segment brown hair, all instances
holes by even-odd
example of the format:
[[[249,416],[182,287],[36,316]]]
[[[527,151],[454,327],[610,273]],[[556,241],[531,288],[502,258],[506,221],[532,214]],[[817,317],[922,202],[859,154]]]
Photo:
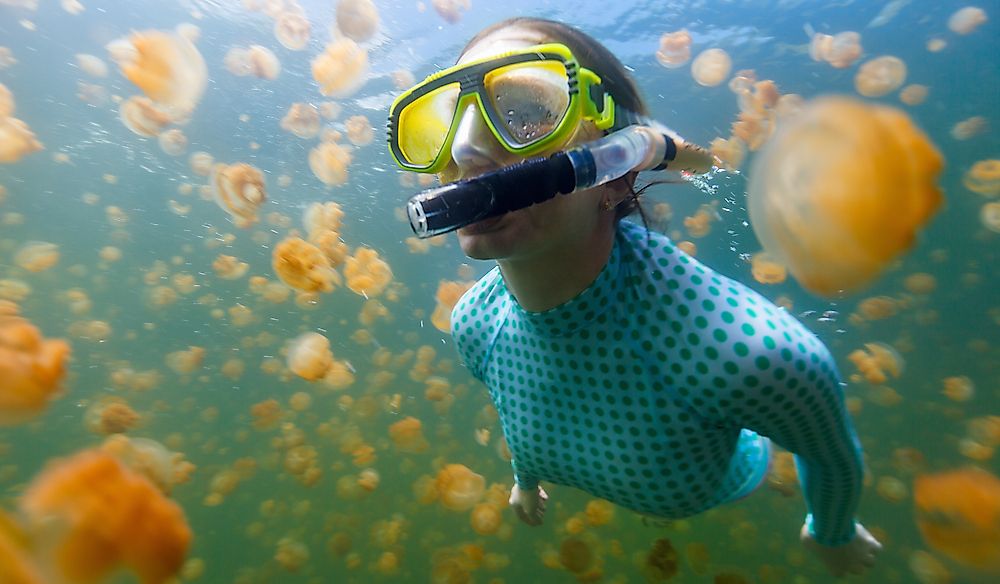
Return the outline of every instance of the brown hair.
[[[522,17],[514,17],[494,24],[482,30],[470,40],[462,50],[462,55],[485,37],[499,30],[514,26],[520,27],[537,33],[549,41],[561,43],[567,46],[576,58],[581,66],[591,70],[601,77],[602,83],[617,104],[633,112],[643,115],[648,115],[648,108],[635,82],[619,59],[598,41],[589,35],[569,25],[556,21],[538,18]],[[625,181],[631,195],[616,207],[615,222],[637,211],[641,214],[644,225],[646,218],[638,198],[650,184],[636,191],[633,187],[638,174],[633,172],[619,179]]]

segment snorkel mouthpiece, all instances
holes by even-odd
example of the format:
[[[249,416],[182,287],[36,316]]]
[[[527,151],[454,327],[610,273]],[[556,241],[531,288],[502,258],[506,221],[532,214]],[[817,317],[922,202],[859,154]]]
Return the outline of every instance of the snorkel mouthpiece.
[[[713,159],[707,152],[655,128],[633,125],[612,133],[596,141],[545,157],[531,159],[479,176],[462,180],[418,193],[407,202],[407,214],[414,233],[422,239],[450,232],[470,224],[546,201],[558,194],[567,194],[609,182],[631,171],[673,169],[679,165],[681,170],[702,173],[711,169]]]
[[[574,191],[577,183],[575,171],[568,152],[560,152],[547,157],[530,159],[477,177],[466,179],[421,192],[407,201],[407,214],[414,233],[420,238],[427,238],[446,233],[476,222],[530,206],[550,199],[560,193],[566,194]]]

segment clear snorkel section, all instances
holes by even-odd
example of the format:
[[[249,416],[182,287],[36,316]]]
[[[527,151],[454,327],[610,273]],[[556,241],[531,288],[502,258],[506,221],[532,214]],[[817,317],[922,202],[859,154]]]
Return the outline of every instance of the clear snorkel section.
[[[428,238],[455,230],[470,224],[546,201],[559,194],[568,194],[610,182],[632,171],[669,169],[700,173],[711,170],[713,157],[701,148],[685,143],[670,130],[649,120],[642,120],[647,125],[633,125],[612,133],[596,141],[542,158],[535,158],[473,178],[459,181],[418,193],[407,202],[406,209],[413,232],[420,238]]]

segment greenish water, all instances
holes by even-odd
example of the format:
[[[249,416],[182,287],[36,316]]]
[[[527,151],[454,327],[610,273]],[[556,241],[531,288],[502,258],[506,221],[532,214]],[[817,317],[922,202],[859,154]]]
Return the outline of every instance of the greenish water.
[[[105,396],[120,396],[143,417],[130,435],[160,440],[198,467],[190,481],[173,489],[196,535],[189,556],[205,561],[199,583],[431,581],[433,566],[473,544],[485,555],[481,562],[462,561],[473,582],[572,582],[578,578],[544,563],[568,536],[567,525],[592,500],[584,493],[554,485],[544,527],[529,529],[505,509],[499,535],[477,535],[467,513],[418,503],[412,485],[449,463],[464,464],[491,483],[510,487],[510,465],[498,455],[499,426],[491,416],[487,392],[462,368],[449,338],[430,324],[439,280],[459,280],[460,265],[478,278],[493,266],[465,259],[452,236],[423,254],[411,253],[399,209],[415,187],[404,187],[380,136],[388,104],[396,92],[389,75],[402,67],[420,78],[451,63],[468,38],[492,22],[520,13],[565,20],[604,42],[632,70],[656,117],[696,143],[728,136],[739,107],[725,84],[709,88],[694,84],[688,67],[666,70],[654,59],[661,33],[686,28],[693,37],[692,54],[717,45],[733,56],[733,70],[751,68],[789,94],[852,93],[856,65],[839,70],[809,59],[804,24],[824,33],[859,30],[867,58],[891,53],[908,63],[907,82],[929,86],[927,102],[905,109],[945,155],[944,207],[910,252],[865,292],[834,303],[814,298],[791,281],[770,287],[753,283],[747,256],[759,250],[746,216],[744,175],[715,172],[700,188],[684,183],[651,188],[649,206],[666,201],[674,210],[667,234],[695,242],[702,262],[775,298],[790,299],[793,312],[830,346],[845,378],[856,371],[846,355],[870,341],[892,344],[907,362],[903,375],[888,382],[903,399],[896,405],[878,405],[877,390],[863,381],[846,387],[861,407],[854,417],[871,477],[858,516],[887,546],[865,582],[917,582],[908,564],[914,551],[929,551],[950,569],[954,583],[990,581],[925,546],[914,522],[911,475],[893,465],[893,452],[908,447],[922,452],[929,472],[972,464],[959,450],[970,420],[1000,413],[1000,275],[996,272],[1000,237],[979,224],[979,209],[987,199],[962,187],[961,177],[976,161],[1000,156],[996,131],[1000,82],[996,0],[978,3],[992,19],[966,37],[948,32],[945,22],[962,3],[898,2],[899,13],[881,26],[870,26],[887,2],[730,1],[726,2],[486,2],[478,0],[453,24],[414,1],[375,1],[382,21],[369,49],[370,79],[353,97],[331,100],[320,95],[309,65],[331,37],[333,2],[302,2],[314,31],[305,51],[288,51],[274,40],[271,18],[231,2],[84,2],[85,12],[72,16],[50,1],[35,11],[0,5],[0,41],[18,61],[0,74],[17,101],[16,117],[27,121],[46,149],[0,170],[7,197],[0,205],[0,277],[21,280],[33,289],[20,310],[49,337],[67,337],[74,349],[65,394],[29,424],[0,430],[0,492],[7,510],[46,461],[102,442],[83,421],[88,407]],[[122,126],[114,101],[91,107],[76,97],[80,80],[125,98],[139,92],[113,67],[107,79],[90,79],[73,64],[76,52],[106,57],[105,44],[134,30],[170,29],[183,22],[196,23],[211,82],[185,131],[191,152],[204,149],[222,163],[249,162],[265,172],[269,196],[257,226],[239,230],[216,205],[197,196],[206,179],[192,173],[186,155],[174,158]],[[644,582],[640,566],[655,540],[666,537],[681,554],[677,582],[709,582],[719,573],[738,573],[751,582],[833,582],[798,543],[805,502],[765,487],[744,501],[669,526],[651,525],[622,508],[608,525],[588,526],[582,534],[607,582]],[[315,308],[263,301],[246,286],[250,275],[275,280],[270,252],[316,201],[335,201],[346,211],[341,235],[350,248],[371,246],[391,265],[393,298],[379,298],[391,314],[369,326],[358,321],[365,299],[345,288],[323,295]],[[377,130],[375,142],[355,149],[347,184],[325,188],[308,167],[308,155],[319,139],[299,139],[278,125],[291,102],[338,102],[344,111],[327,125],[341,130],[344,118],[363,114]],[[308,330],[328,336],[335,356],[355,368],[356,383],[339,392],[266,369],[287,341]],[[322,479],[305,487],[282,468],[281,429],[255,430],[249,408],[274,398],[316,451]],[[454,401],[446,408],[425,398],[425,383],[410,377],[414,361],[386,367],[372,362],[378,349],[399,356],[423,346],[434,348],[433,373],[449,380]],[[233,76],[221,64],[229,47],[254,43],[269,47],[283,63],[276,81]],[[157,260],[168,267],[154,285],[172,286],[176,274],[192,275],[198,288],[165,307],[152,306],[145,276]],[[56,268],[29,274],[12,262],[17,247],[32,240],[56,243],[62,254]],[[244,457],[257,460],[257,469],[217,506],[206,506],[214,476]],[[408,415],[420,419],[431,448],[420,454],[399,453],[389,438],[388,427]],[[901,307],[893,317],[858,323],[849,319],[864,297],[896,298]],[[159,382],[149,391],[131,391],[113,383],[112,374],[124,368],[158,371]],[[166,366],[165,355],[193,345],[206,349],[198,371],[182,376]],[[713,201],[719,214],[708,235],[692,239],[682,220]],[[310,556],[295,572],[273,559],[283,537],[305,544]],[[221,252],[250,264],[248,276],[232,282],[216,277],[211,264]],[[971,400],[956,403],[942,395],[943,379],[966,375],[977,388]],[[365,467],[377,470],[381,482],[372,493],[338,490],[338,481],[351,482]],[[105,320],[113,332],[102,342],[81,338],[70,330],[80,320]],[[902,280],[916,271],[933,274],[938,286],[930,295],[909,295]],[[358,466],[342,446],[353,433],[375,449],[375,460]],[[955,140],[949,130],[971,116],[984,116],[991,127],[967,140]],[[910,492],[899,502],[880,497],[873,485],[884,477],[899,478]],[[707,545],[711,566],[699,575],[682,553],[693,542]],[[94,306],[84,315],[73,314],[64,293],[73,288],[85,291]],[[212,313],[239,305],[254,313],[246,326]],[[297,391],[313,398],[307,410],[294,413],[287,404]],[[97,252],[110,244],[123,250],[120,262],[102,263]],[[104,209],[116,205],[130,218],[125,225],[111,225]],[[237,380],[220,372],[231,357],[246,364]],[[377,564],[386,551],[398,557],[398,569],[386,574]],[[351,540],[346,555],[331,549],[331,538]],[[170,211],[171,198],[192,208],[182,217]],[[941,53],[925,49],[931,37],[948,41]],[[396,538],[383,535],[389,520],[404,527]],[[902,107],[895,92],[874,101]],[[995,456],[977,464],[998,475]],[[357,330],[368,329],[373,341],[358,343]],[[492,433],[484,447],[475,438],[483,428]],[[387,369],[393,375],[387,384],[374,377]],[[193,185],[194,195],[178,194],[183,184]]]

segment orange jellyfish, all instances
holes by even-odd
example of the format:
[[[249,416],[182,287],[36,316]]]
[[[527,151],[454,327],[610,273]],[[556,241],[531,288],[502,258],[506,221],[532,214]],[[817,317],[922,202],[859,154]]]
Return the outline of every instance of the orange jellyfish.
[[[185,460],[182,454],[170,452],[163,444],[149,438],[131,438],[119,433],[107,437],[100,447],[101,451],[110,454],[130,469],[138,473],[150,481],[164,494],[169,494],[175,485],[188,482],[195,468],[193,464]]]
[[[201,369],[204,360],[205,352],[204,348],[191,345],[188,349],[171,352],[165,356],[165,365],[179,375],[189,375]]]
[[[44,339],[38,329],[25,319],[19,317],[16,305],[6,301],[0,301],[0,380],[4,380],[0,387],[0,425],[9,425],[22,422],[40,413],[59,390],[70,354],[70,347],[65,341]]]
[[[726,80],[730,72],[732,64],[731,59],[727,52],[722,49],[717,48],[713,48],[704,51],[695,58],[691,65],[693,77],[698,84],[709,87],[717,86]]]
[[[713,140],[710,145],[710,151],[722,164],[725,169],[731,171],[739,170],[745,158],[747,149],[743,140],[736,136],[732,136],[728,139],[718,137]]]
[[[109,71],[108,66],[103,60],[96,56],[88,54],[76,54],[75,59],[77,67],[86,74],[96,78],[103,78],[107,77]]]
[[[280,279],[286,284],[291,287],[304,292],[330,292],[339,281],[339,275],[333,270],[324,252],[311,243],[296,237],[289,237],[280,242],[274,249],[272,255],[272,266]]]
[[[28,534],[0,509],[0,571],[4,576],[4,584],[43,584],[47,582],[32,555],[31,540]]]
[[[147,137],[156,136],[171,122],[171,117],[151,100],[143,96],[132,96],[120,104],[119,111],[120,119],[129,130],[138,135]]]
[[[212,267],[217,276],[222,279],[231,280],[241,279],[247,272],[250,264],[240,261],[237,257],[221,254],[213,261]]]
[[[690,48],[692,40],[690,35],[687,30],[683,29],[675,32],[665,33],[659,38],[659,48],[656,54],[656,58],[660,64],[667,68],[678,68],[686,64],[691,59],[691,52]]]
[[[451,329],[450,319],[451,313],[455,305],[461,297],[474,283],[470,281],[462,282],[441,280],[435,296],[437,304],[431,318],[432,325],[440,331],[446,333],[450,333]]]
[[[988,159],[976,162],[963,176],[962,182],[966,188],[976,193],[989,197],[995,197],[1000,195],[1000,159]]]
[[[660,582],[669,580],[676,575],[679,567],[678,554],[668,539],[664,538],[660,538],[655,541],[646,556],[645,561],[642,567],[642,571],[648,582]]]
[[[851,31],[846,31],[834,35],[828,52],[826,56],[828,62],[835,68],[846,68],[853,64],[860,56],[862,52],[861,38],[859,33]]]
[[[149,98],[168,111],[175,120],[187,118],[201,99],[207,84],[207,68],[203,57],[191,41],[177,33],[152,30],[132,33],[127,39],[120,39],[109,44],[107,49],[126,77],[141,89]]]
[[[4,84],[0,83],[0,118],[5,118],[13,115],[15,108],[15,101],[12,93]]]
[[[948,24],[948,28],[953,32],[960,35],[964,35],[969,34],[988,20],[985,12],[980,8],[972,6],[967,6],[958,10],[949,17]]]
[[[0,164],[8,164],[17,162],[22,158],[27,155],[44,149],[43,145],[36,137],[27,124],[21,120],[12,117],[0,118]]]
[[[350,150],[335,142],[323,141],[309,152],[309,167],[317,178],[326,185],[334,186],[344,184],[348,178],[348,167],[353,159]]]
[[[246,163],[238,163],[227,165],[219,163],[214,166],[211,177],[212,191],[215,200],[219,207],[231,215],[235,225],[239,227],[248,227],[257,221],[257,209],[267,200],[263,173],[258,168]]]
[[[931,548],[966,566],[992,573],[1000,573],[1000,478],[976,466],[934,474],[919,475],[914,481],[914,499],[917,525],[924,539]]]
[[[250,45],[247,50],[247,56],[250,72],[250,74],[262,79],[273,80],[279,76],[281,71],[281,64],[276,55],[269,49],[260,45]]]
[[[344,213],[340,205],[333,201],[322,203],[316,202],[309,205],[303,215],[303,225],[310,238],[314,238],[327,231],[331,231],[336,232],[340,230]]]
[[[309,103],[293,103],[286,114],[282,119],[280,125],[282,129],[295,135],[301,138],[311,138],[316,136],[319,132],[321,124],[320,116],[318,108],[314,105]]]
[[[290,50],[301,50],[306,47],[310,38],[311,28],[309,21],[304,15],[294,11],[285,11],[275,21],[274,30],[274,34],[279,43],[286,48]]]
[[[355,41],[362,42],[368,40],[374,35],[379,23],[379,16],[378,11],[372,0],[339,0],[336,7],[336,22],[338,30],[345,36]]]
[[[477,534],[484,535],[491,535],[497,533],[503,522],[503,515],[500,507],[492,503],[484,502],[475,505],[470,516],[470,522],[473,529]]]
[[[320,87],[320,92],[324,95],[338,97],[348,97],[357,91],[365,83],[368,70],[368,53],[349,38],[342,38],[328,44],[322,53],[313,60],[311,65],[313,77]]]
[[[345,130],[349,141],[356,146],[364,146],[373,142],[375,132],[366,116],[362,115],[357,115],[347,118],[344,122]]]
[[[907,68],[904,62],[899,58],[887,55],[874,58],[862,64],[855,75],[855,88],[860,95],[867,97],[881,97],[901,87],[906,78]]]
[[[14,65],[19,61],[13,56],[13,53],[9,47],[0,46],[0,70],[8,68]]]
[[[900,99],[904,104],[912,106],[922,104],[926,99],[930,90],[927,86],[918,84],[910,84],[903,88],[900,93]]]
[[[49,242],[36,242],[24,243],[17,251],[14,256],[14,263],[21,268],[30,272],[36,273],[48,270],[53,267],[59,262],[60,256],[60,252],[57,245]]]
[[[392,441],[397,450],[406,453],[421,453],[427,451],[429,444],[423,434],[421,421],[413,417],[407,417],[390,425],[389,430],[389,434]]]
[[[118,568],[126,568],[135,573],[143,584],[159,584],[167,582],[181,569],[192,535],[181,508],[166,497],[146,478],[130,470],[109,454],[96,450],[89,450],[51,464],[30,483],[19,503],[29,530],[38,534],[43,555],[50,558],[48,564],[64,579],[75,582],[98,582]]]
[[[786,267],[774,260],[772,256],[765,252],[760,252],[753,255],[751,262],[751,267],[752,275],[757,282],[764,284],[779,284],[785,281],[787,274]]]
[[[206,176],[210,175],[214,164],[214,159],[212,155],[203,151],[198,151],[191,154],[189,158],[189,165],[194,173],[200,176]]]
[[[347,280],[347,286],[354,292],[367,298],[377,297],[382,294],[392,279],[393,274],[388,264],[380,258],[378,252],[368,247],[361,247],[356,250],[355,255],[347,257],[344,269],[344,275]]]
[[[986,202],[981,208],[980,213],[980,219],[983,226],[995,233],[1000,233],[1000,201]]]
[[[291,341],[288,348],[287,363],[290,371],[302,378],[313,382],[324,377],[333,364],[333,355],[330,349],[330,344],[328,339],[320,333],[309,332],[301,335]]]
[[[978,135],[986,132],[989,128],[989,122],[984,116],[974,116],[957,122],[952,128],[950,133],[956,140],[967,140]]]
[[[90,406],[85,413],[85,424],[90,431],[102,435],[117,434],[129,431],[139,423],[141,417],[121,398],[111,397],[99,400]]]
[[[432,5],[436,12],[446,21],[452,24],[457,23],[461,17],[460,10],[468,11],[471,6],[470,0],[432,0]]]
[[[873,384],[884,384],[890,376],[897,378],[902,374],[905,363],[897,351],[890,346],[882,343],[873,342],[864,344],[864,349],[858,349],[848,355],[848,360],[854,364],[864,379]]]
[[[188,139],[180,129],[174,128],[159,134],[158,139],[159,146],[163,152],[171,156],[181,156],[185,151],[188,144]]]
[[[464,512],[473,508],[482,498],[485,492],[485,479],[461,464],[447,464],[440,470],[435,480],[435,487],[442,505],[451,510]]]
[[[753,163],[748,191],[748,207],[753,228],[764,247],[795,276],[803,287],[822,296],[857,290],[875,278],[894,259],[912,246],[917,232],[939,208],[943,196],[935,183],[944,160],[927,138],[900,109],[862,103],[849,98],[831,97],[814,100],[781,128]]]

